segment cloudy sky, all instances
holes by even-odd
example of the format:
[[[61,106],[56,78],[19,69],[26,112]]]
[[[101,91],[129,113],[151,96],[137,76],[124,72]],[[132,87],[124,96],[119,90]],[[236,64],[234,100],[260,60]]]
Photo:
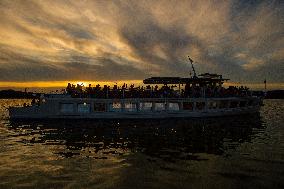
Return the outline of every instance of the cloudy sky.
[[[86,80],[103,81],[128,80],[137,80],[152,76],[189,76],[191,68],[187,60],[188,54],[196,62],[195,66],[198,73],[206,72],[219,73],[237,83],[262,83],[265,77],[268,82],[283,85],[284,81],[284,1],[236,0],[185,0],[158,0],[154,1],[102,0],[72,0],[0,0],[0,83],[13,82]]]

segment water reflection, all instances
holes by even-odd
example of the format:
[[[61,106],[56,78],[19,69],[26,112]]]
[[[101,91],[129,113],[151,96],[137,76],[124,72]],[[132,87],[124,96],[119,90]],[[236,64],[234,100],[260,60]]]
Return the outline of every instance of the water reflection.
[[[172,162],[179,160],[201,160],[195,153],[203,153],[221,155],[229,148],[234,148],[243,142],[250,142],[252,138],[254,130],[263,128],[260,117],[258,114],[251,116],[199,119],[177,119],[155,120],[79,120],[70,120],[12,121],[9,122],[8,126],[10,130],[15,131],[13,137],[24,136],[18,141],[27,145],[33,145],[37,144],[59,146],[53,153],[61,157],[85,156],[100,159],[106,159],[112,156],[119,156],[128,153],[140,152],[146,155]]]

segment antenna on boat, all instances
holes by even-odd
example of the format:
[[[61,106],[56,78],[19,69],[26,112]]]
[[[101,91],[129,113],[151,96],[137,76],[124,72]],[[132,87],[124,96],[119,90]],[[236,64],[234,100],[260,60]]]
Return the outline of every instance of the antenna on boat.
[[[264,98],[266,96],[267,92],[267,88],[266,84],[267,82],[265,77],[264,84]]]
[[[194,75],[193,78],[197,78],[194,66],[193,65],[193,61],[188,55],[188,58],[191,64]]]

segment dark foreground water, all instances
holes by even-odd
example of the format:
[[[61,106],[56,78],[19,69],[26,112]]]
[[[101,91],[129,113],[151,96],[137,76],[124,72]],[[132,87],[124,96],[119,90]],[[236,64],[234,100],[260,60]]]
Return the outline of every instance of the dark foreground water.
[[[208,119],[188,119],[146,120],[142,121],[128,120],[96,121],[92,120],[84,121],[64,121],[60,120],[46,121],[8,121],[5,107],[22,103],[26,100],[0,100],[0,188],[132,188],[237,188],[284,188],[284,100],[266,100],[259,115],[253,115],[233,117]]]

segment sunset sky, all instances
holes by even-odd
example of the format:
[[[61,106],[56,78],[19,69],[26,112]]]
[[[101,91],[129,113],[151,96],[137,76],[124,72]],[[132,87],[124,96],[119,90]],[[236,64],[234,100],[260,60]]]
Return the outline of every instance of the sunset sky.
[[[35,82],[45,85],[55,83],[69,81],[105,81],[138,80],[153,76],[176,76],[185,77],[190,75],[191,67],[187,60],[188,55],[197,62],[194,67],[198,73],[208,72],[221,74],[234,83],[261,85],[265,79],[274,88],[284,88],[284,1],[236,0],[237,1],[224,0],[154,0],[145,1],[111,0],[61,0],[0,0],[0,86],[12,87],[18,84],[22,86]]]

